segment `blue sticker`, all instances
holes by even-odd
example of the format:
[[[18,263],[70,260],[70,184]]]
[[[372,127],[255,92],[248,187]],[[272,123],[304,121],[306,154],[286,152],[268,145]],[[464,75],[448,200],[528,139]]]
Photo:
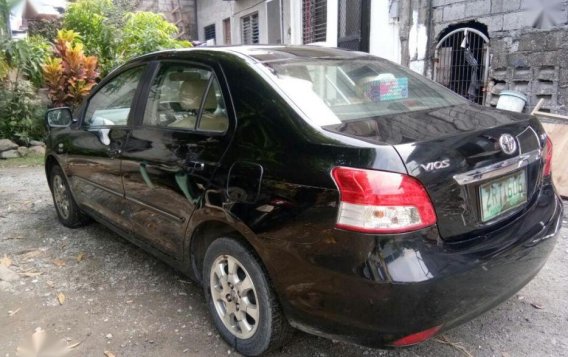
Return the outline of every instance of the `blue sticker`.
[[[387,101],[404,99],[408,98],[408,78],[399,78],[392,80],[380,81],[380,101]]]
[[[404,99],[408,98],[408,78],[399,78],[395,79],[386,79],[373,81],[367,84],[367,87],[365,91],[365,96],[373,102],[388,101]]]

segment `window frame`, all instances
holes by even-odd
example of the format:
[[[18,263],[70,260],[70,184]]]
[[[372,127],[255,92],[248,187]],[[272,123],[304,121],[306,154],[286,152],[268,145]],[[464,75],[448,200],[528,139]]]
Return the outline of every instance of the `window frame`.
[[[234,121],[233,118],[232,98],[230,96],[230,92],[226,83],[226,79],[222,70],[218,73],[213,67],[200,62],[182,59],[167,59],[163,60],[158,60],[153,63],[153,69],[151,74],[148,78],[144,78],[145,82],[144,88],[141,94],[141,102],[137,103],[135,127],[149,129],[182,132],[187,133],[200,134],[212,136],[224,136],[230,132]],[[198,69],[207,70],[212,74],[207,85],[206,90],[201,102],[195,125],[192,129],[187,128],[160,126],[144,124],[144,115],[149,99],[150,91],[153,84],[164,65],[177,65],[192,66]],[[216,131],[198,130],[198,126],[201,120],[204,103],[209,90],[212,86],[212,78],[217,79],[225,106],[228,123],[227,129],[224,132]]]
[[[223,44],[226,45],[231,45],[232,41],[231,21],[231,17],[227,17],[222,20],[223,32]]]
[[[240,17],[240,25],[241,43],[244,45],[251,45],[260,44],[260,21],[259,12],[255,11]],[[251,42],[249,43],[245,42],[244,29],[244,22],[246,18],[250,19],[251,23]],[[256,15],[256,23],[258,31],[258,33],[257,42],[254,42],[254,38],[253,33],[254,33],[252,25],[252,20]]]
[[[327,24],[328,0],[302,0],[302,44],[309,44],[327,41]],[[325,14],[322,18],[323,20],[321,24],[318,20],[321,18],[314,16],[309,24],[306,21],[306,3],[310,2],[310,8],[313,2],[314,7],[313,11],[313,15],[317,15],[317,8],[324,8]],[[323,28],[323,35],[317,31],[321,28]],[[322,39],[318,38],[322,35]],[[308,33],[308,27],[310,31]]]
[[[216,44],[216,25],[217,24],[214,23],[204,26],[204,36],[205,42],[206,42],[211,39],[213,39],[215,42]],[[212,28],[212,32],[213,36],[214,37],[210,38],[207,37],[208,33]]]
[[[91,92],[85,100],[80,110],[80,120],[78,124],[80,128],[84,130],[104,128],[123,128],[132,127],[139,102],[143,93],[142,89],[143,89],[148,72],[151,67],[147,62],[136,62],[125,66],[112,73],[103,79]],[[130,70],[137,67],[142,67],[142,72],[139,79],[130,108],[126,125],[86,125],[85,119],[88,108],[92,100],[99,92],[102,89],[108,84],[118,77]]]

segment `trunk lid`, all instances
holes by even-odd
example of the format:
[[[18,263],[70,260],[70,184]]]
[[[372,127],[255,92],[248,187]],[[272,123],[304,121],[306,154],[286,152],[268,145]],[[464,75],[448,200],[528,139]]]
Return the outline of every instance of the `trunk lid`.
[[[436,212],[440,234],[445,239],[459,239],[475,230],[482,235],[484,230],[493,228],[497,223],[516,215],[528,207],[541,186],[543,165],[540,155],[541,143],[544,139],[542,127],[536,118],[523,114],[501,111],[475,105],[464,105],[351,121],[325,127],[329,130],[378,144],[390,144],[397,150],[409,174],[422,182],[431,198]],[[499,178],[526,169],[527,202],[494,218],[483,220],[480,205],[480,186]],[[517,149],[511,154],[505,153],[498,140],[506,133],[515,138]]]

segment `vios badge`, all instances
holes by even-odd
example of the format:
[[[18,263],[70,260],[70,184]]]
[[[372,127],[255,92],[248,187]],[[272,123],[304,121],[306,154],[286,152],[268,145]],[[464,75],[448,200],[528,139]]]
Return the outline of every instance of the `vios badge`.
[[[515,153],[517,149],[517,143],[515,139],[512,135],[508,134],[502,134],[499,139],[499,144],[502,150],[505,154],[511,155]]]
[[[449,158],[444,160],[434,162],[430,162],[426,164],[421,164],[421,167],[428,172],[440,169],[446,168],[450,166],[450,162]]]

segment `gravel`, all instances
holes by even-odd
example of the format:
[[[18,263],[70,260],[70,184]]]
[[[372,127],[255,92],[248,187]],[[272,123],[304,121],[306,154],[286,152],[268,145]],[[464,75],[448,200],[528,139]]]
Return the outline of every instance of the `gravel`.
[[[65,345],[81,344],[71,349],[70,356],[105,356],[105,352],[120,356],[219,356],[236,355],[235,351],[224,343],[213,327],[206,308],[201,288],[176,271],[96,223],[77,230],[68,229],[58,224],[42,167],[4,169],[0,170],[0,263],[10,263],[7,269],[18,274],[18,278],[2,269],[1,274],[9,274],[14,280],[0,282],[0,356],[15,356],[17,347],[30,346],[35,329],[41,327],[47,335],[47,345],[63,338]],[[469,353],[476,356],[559,356],[567,354],[568,346],[568,230],[563,228],[558,244],[546,265],[536,278],[521,291],[502,305],[470,322],[448,332],[442,337],[408,349],[397,351],[376,350],[328,340],[297,332],[287,346],[272,356],[465,356]]]

